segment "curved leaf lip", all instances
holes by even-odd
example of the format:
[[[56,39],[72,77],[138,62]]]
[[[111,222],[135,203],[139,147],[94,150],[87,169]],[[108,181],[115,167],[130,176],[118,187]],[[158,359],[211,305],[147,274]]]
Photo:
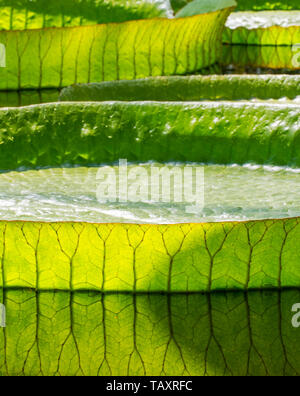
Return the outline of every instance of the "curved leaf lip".
[[[284,11],[280,12],[266,11],[260,12],[241,12],[231,14],[227,20],[223,37],[223,43],[227,44],[236,45],[243,44],[241,45],[270,46],[291,46],[299,44],[300,38],[300,11]]]
[[[161,162],[184,161],[208,164],[212,163],[225,165],[254,163],[262,165],[273,165],[300,168],[300,143],[297,139],[299,128],[298,122],[300,107],[297,103],[233,102],[127,102],[112,101],[108,102],[63,102],[0,110],[0,121],[5,133],[1,135],[0,156],[0,169],[11,170],[21,168],[53,167],[67,164],[88,165],[106,163],[112,163],[126,157],[129,162],[141,162],[154,161]],[[168,124],[169,134],[163,133]],[[162,121],[157,125],[157,116]],[[216,126],[216,114],[219,121]],[[82,130],[88,128],[88,133]],[[152,129],[154,133],[149,134]]]
[[[247,224],[256,224],[263,223],[271,221],[290,221],[295,220],[300,222],[300,216],[298,217],[294,217],[266,218],[254,220],[234,220],[236,221],[229,220],[200,222],[178,223],[148,223],[112,222],[88,222],[77,220],[79,221],[43,221],[21,220],[9,220],[1,219],[0,224],[15,224],[19,223],[40,225],[38,224],[53,225],[73,225],[71,224],[80,225],[110,226],[110,225],[114,226],[119,225],[126,227],[126,226],[141,227],[168,227],[189,226],[209,225],[226,224],[234,224],[238,225]]]
[[[201,101],[158,101],[160,100],[141,101],[137,100],[128,102],[119,100],[108,100],[100,102],[98,101],[81,101],[79,102],[70,100],[72,101],[67,101],[51,103],[47,103],[35,104],[27,106],[9,108],[9,110],[18,110],[51,106],[75,105],[96,105],[124,105],[128,106],[147,105],[157,105],[161,104],[166,105],[184,105],[193,107],[194,106],[206,106],[209,108],[214,108],[220,105],[220,101],[213,101],[209,100]],[[267,101],[256,102],[252,102],[248,100],[233,101],[231,100],[226,100],[221,102],[222,105],[229,105],[234,108],[238,108],[247,105],[250,107],[268,107],[283,108],[287,106],[296,107],[300,109],[300,105],[297,106],[297,102],[289,103],[284,103],[279,100],[272,102]],[[1,111],[5,110],[2,107],[0,110]]]
[[[39,224],[19,222],[0,224],[1,256],[2,272],[0,272],[0,284],[3,289],[12,288],[21,288],[41,290],[83,290],[111,292],[165,292],[169,293],[182,292],[206,292],[210,294],[216,291],[240,291],[299,288],[300,282],[298,244],[300,229],[299,218],[285,220],[244,223],[222,223],[187,225],[179,226],[155,225],[149,226],[116,224],[100,225],[83,223],[59,224],[61,223]]]
[[[159,16],[148,18],[128,20],[120,22],[114,22],[114,21],[106,23],[105,22],[97,23],[92,23],[87,25],[61,26],[56,26],[40,28],[17,29],[10,30],[0,30],[0,32],[13,32],[20,33],[34,31],[62,30],[65,29],[76,29],[84,27],[93,26],[97,26],[108,25],[117,26],[127,24],[132,24],[143,21],[167,21],[177,19],[183,19],[197,17],[201,15],[205,17],[206,15],[215,14],[226,9],[230,10],[234,10],[236,6],[224,6],[224,7],[211,11],[197,14],[193,14],[184,16],[178,18],[173,15],[167,16]],[[231,2],[236,0],[227,0]]]
[[[204,16],[204,17],[210,15],[215,14],[226,11],[227,9],[229,15],[234,11],[235,7],[224,7],[224,8],[214,11],[202,13],[189,15],[183,16],[176,16],[170,20],[176,19],[174,20],[183,20],[187,18],[191,18],[195,17]],[[164,18],[166,19],[170,19],[171,18]],[[225,29],[225,26],[224,27]]]
[[[134,291],[130,290],[102,290],[94,288],[82,287],[72,289],[68,288],[37,288],[26,286],[18,287],[20,286],[0,286],[0,292],[19,291],[33,291],[37,293],[45,293],[49,292],[60,293],[83,293],[96,295],[109,296],[175,296],[195,296],[199,295],[206,296],[210,296],[227,295],[232,293],[236,295],[240,294],[260,292],[260,293],[297,291],[300,292],[300,286],[286,286],[278,287],[269,285],[265,287],[254,287],[246,290],[233,287],[231,288],[220,288],[209,291],[205,290],[199,291],[195,290],[185,291],[176,290],[172,291],[164,290],[153,290],[149,291],[145,290],[138,290]]]
[[[135,100],[131,101],[113,100],[106,100],[100,102],[96,100],[86,101],[77,101],[67,100],[69,101],[54,102],[28,105],[28,106],[0,108],[0,112],[11,111],[21,111],[19,110],[27,111],[52,107],[57,108],[62,108],[65,106],[72,106],[80,108],[82,106],[92,106],[96,107],[101,106],[126,106],[130,107],[139,106],[158,106],[162,105],[167,106],[185,106],[191,110],[200,106],[210,109],[214,109],[221,105],[224,106],[229,106],[235,109],[242,109],[245,105],[249,108],[267,108],[282,109],[287,108],[300,110],[300,106],[297,101],[293,101],[286,103],[279,100],[269,101],[270,100],[254,101],[245,100],[231,101],[233,100],[215,101],[208,100],[200,101],[173,101],[147,100],[141,101]]]
[[[231,29],[244,28],[249,30],[260,29],[264,28],[267,29],[276,26],[283,28],[283,29],[292,27],[296,27],[300,29],[300,11],[284,11],[280,12],[276,11],[263,11],[261,12],[239,12],[231,14],[226,22],[226,26]]]
[[[222,55],[222,34],[229,11],[220,11],[206,15],[197,15],[181,20],[177,19],[159,18],[77,27],[36,29],[21,31],[0,32],[0,41],[7,45],[6,57],[7,67],[0,70],[0,87],[1,91],[27,89],[60,88],[76,83],[85,83],[93,81],[111,81],[123,79],[132,79],[158,75],[182,75],[209,67],[218,62]],[[17,49],[23,47],[22,53]]]
[[[17,110],[22,109],[24,110],[37,107],[38,106],[45,106],[61,104],[70,105],[94,105],[96,106],[100,104],[107,105],[122,105],[122,104],[135,106],[140,105],[185,105],[188,107],[190,107],[202,105],[212,109],[220,105],[229,105],[236,109],[241,108],[246,105],[252,107],[260,107],[281,108],[290,107],[291,109],[296,107],[300,109],[300,104],[296,101],[291,101],[287,103],[277,100],[272,101],[266,100],[256,101],[242,100],[244,99],[236,101],[229,100],[219,101],[212,101],[208,100],[200,101],[171,101],[167,100],[165,101],[155,100],[133,101],[109,100],[102,101],[100,102],[96,100],[86,101],[63,101],[55,103],[49,103],[35,104],[27,106],[18,107],[10,108],[6,108],[9,110]],[[0,108],[0,111],[6,109],[4,108]]]
[[[196,76],[181,76],[159,77],[152,77],[136,80],[121,80],[114,82],[110,82],[83,84],[77,84],[63,89],[60,94],[59,101],[101,101],[118,99],[123,101],[143,100],[174,101],[181,100],[186,101],[193,100],[197,101],[206,100],[241,100],[246,99],[278,99],[283,98],[296,99],[300,94],[300,76],[278,75],[232,75]]]

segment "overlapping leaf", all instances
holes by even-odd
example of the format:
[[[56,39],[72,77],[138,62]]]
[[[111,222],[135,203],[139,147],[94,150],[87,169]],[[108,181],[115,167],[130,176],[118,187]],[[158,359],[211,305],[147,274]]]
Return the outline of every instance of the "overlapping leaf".
[[[255,46],[233,45],[235,46],[223,45],[223,58],[222,63],[227,66],[232,64],[237,69],[245,73],[252,69],[257,69],[260,73],[262,69],[272,69],[277,70],[282,74],[293,72],[300,70],[300,50],[298,47],[282,46]]]
[[[259,11],[268,10],[298,10],[300,9],[300,5],[298,0],[237,0],[238,2],[238,10],[244,11],[251,10]]]
[[[300,107],[295,104],[204,102],[205,103],[174,102],[156,103],[150,102],[140,103],[111,102],[107,103],[62,103],[0,110],[0,168],[9,170],[21,167],[54,166],[68,163],[81,165],[111,163],[122,158],[140,162],[154,160],[158,162],[175,161],[188,161],[204,163],[230,164],[235,163],[242,164],[249,163],[300,166],[300,155],[299,126]]]
[[[277,11],[274,12],[248,12],[233,13],[229,18],[226,25],[227,27],[223,36],[223,42],[227,44],[260,45],[274,45],[278,46],[283,45],[295,45],[300,43],[300,11],[282,12]]]
[[[253,76],[255,75],[227,75],[225,76],[211,76],[159,77],[128,81],[123,81],[100,83],[81,85],[74,85],[63,90],[60,97],[60,101],[108,101],[112,100],[133,101],[143,101],[147,100],[164,101],[189,101],[212,100],[234,100],[258,98],[261,99],[277,99],[285,97],[293,99],[300,95],[300,77],[296,76],[278,75],[271,76],[267,75]]]
[[[172,13],[169,0],[142,0],[140,1],[132,0],[64,0],[0,0],[0,30],[12,30],[39,29],[49,27],[60,27],[89,25],[98,23],[121,22],[132,20],[156,17],[171,16]]]
[[[232,11],[236,6],[236,1],[234,0],[213,0],[215,1],[207,0],[192,0],[194,1],[190,2],[177,13],[176,16],[178,18],[191,16],[206,13],[215,12],[224,9],[228,8],[232,8]]]
[[[298,0],[237,0],[237,11],[244,11],[253,10],[257,11],[270,10],[300,10],[300,5]],[[183,8],[183,7],[192,0],[171,0],[172,7],[176,12]]]
[[[34,90],[12,91],[0,91],[0,107],[12,107],[25,106],[35,104],[57,102],[60,94],[60,90],[53,89],[49,90],[45,89],[46,90]]]
[[[299,219],[256,221],[242,223],[224,223],[172,225],[146,225],[67,223],[41,223],[1,222],[1,257],[0,288],[31,288],[39,290],[95,290],[105,292],[209,292],[219,290],[242,290],[293,287],[300,287],[300,276],[298,243],[300,236]]]
[[[185,74],[212,65],[220,59],[221,53],[221,36],[230,8],[220,11],[188,18],[174,19],[152,19],[127,22],[120,24],[110,24],[69,28],[0,32],[0,42],[6,46],[6,68],[0,68],[0,90],[8,90],[51,88],[56,88],[70,85],[74,83],[83,83],[108,80],[129,79],[160,75]]]

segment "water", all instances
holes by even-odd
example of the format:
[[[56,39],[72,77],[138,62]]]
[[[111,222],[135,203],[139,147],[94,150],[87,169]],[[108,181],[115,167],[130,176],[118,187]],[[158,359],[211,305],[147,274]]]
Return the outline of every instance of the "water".
[[[4,173],[0,174],[0,220],[48,221],[77,221],[107,223],[112,222],[170,224],[174,223],[195,222],[239,221],[260,219],[293,217],[300,216],[300,169],[294,169],[256,166],[248,165],[244,166],[194,165],[195,169],[204,169],[204,207],[199,213],[188,213],[186,208],[190,206],[189,202],[183,199],[181,203],[174,203],[173,190],[179,191],[180,184],[171,182],[171,202],[160,202],[165,194],[160,193],[159,197],[148,196],[143,202],[131,202],[123,203],[115,202],[99,203],[97,196],[100,181],[96,179],[98,170],[103,168],[92,167],[58,168]],[[153,186],[150,182],[150,171],[153,166],[159,167],[163,165],[149,164],[140,164],[147,175],[140,180],[143,188],[149,183],[149,192]],[[183,172],[184,164],[177,164],[179,172]],[[134,165],[129,165],[128,172],[132,171]],[[113,167],[114,171],[118,171],[118,167]]]

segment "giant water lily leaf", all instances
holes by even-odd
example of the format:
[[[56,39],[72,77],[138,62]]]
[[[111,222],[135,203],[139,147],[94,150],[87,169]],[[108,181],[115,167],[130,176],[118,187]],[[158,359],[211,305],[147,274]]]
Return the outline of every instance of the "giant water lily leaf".
[[[60,94],[60,90],[53,89],[49,90],[45,89],[46,90],[35,90],[13,91],[0,91],[0,107],[12,107],[25,106],[35,104],[57,102]]]
[[[177,13],[176,16],[178,18],[191,16],[200,14],[213,12],[227,8],[232,8],[232,10],[234,9],[236,5],[236,1],[234,0],[213,0],[215,1],[207,0],[192,0],[194,1],[190,2]]]
[[[249,69],[258,69],[259,73],[263,69],[271,69],[278,71],[282,74],[286,74],[286,72],[295,72],[300,70],[300,48],[295,46],[294,47],[286,46],[256,46],[234,45],[233,46],[227,45],[223,45],[223,59],[222,63],[225,65],[233,65],[242,72],[249,72]]]
[[[244,11],[253,10],[257,11],[270,10],[300,10],[299,0],[236,0],[237,4],[237,11]],[[171,0],[171,5],[175,12],[177,12],[193,0]]]
[[[140,375],[205,375],[212,376],[233,375],[237,376],[256,375],[300,375],[299,329],[292,327],[293,312],[292,308],[300,299],[300,291],[292,291],[263,293],[259,292],[206,295],[174,295],[170,296],[152,295],[105,295],[81,293],[18,291],[4,291],[2,300],[7,308],[7,328],[0,330],[0,375],[7,375]]]
[[[299,245],[300,231],[299,218],[296,219],[174,225],[145,225],[70,223],[0,222],[1,252],[0,288],[33,288],[39,290],[93,290],[109,292],[207,292],[219,290],[240,290],[300,287],[300,270]]]
[[[190,1],[193,1],[191,0],[170,0],[170,3],[172,7],[176,14],[180,9],[181,9],[187,5]]]
[[[300,5],[298,0],[237,0],[238,2],[238,10],[244,11],[251,10],[259,11],[268,10],[298,10],[300,9]]]
[[[22,88],[56,88],[78,83],[97,82],[107,80],[130,79],[161,75],[183,74],[207,67],[217,62],[221,56],[221,42],[225,21],[231,9],[227,9],[188,18],[172,19],[161,18],[127,22],[120,24],[109,24],[68,28],[21,31],[6,31],[0,32],[0,42],[6,46],[6,68],[0,68],[0,90],[18,90]]]
[[[60,101],[108,101],[112,100],[133,101],[137,100],[142,101],[148,100],[163,101],[188,101],[211,100],[234,100],[258,98],[261,99],[278,99],[284,97],[293,99],[300,95],[300,76],[274,75],[227,75],[223,76],[210,76],[158,77],[136,80],[98,83],[78,85],[74,85],[63,90],[60,97]]]
[[[223,42],[227,44],[262,45],[295,45],[300,43],[300,11],[282,12],[276,11],[274,12],[271,11],[267,12],[246,12],[234,13],[228,18],[223,38]]]
[[[118,22],[155,17],[172,16],[169,0],[143,0],[139,1],[133,0],[87,0],[83,1],[77,0],[66,0],[62,1],[58,0],[0,0],[0,30],[13,30],[36,29],[51,27],[62,27],[88,25],[100,23]]]
[[[191,102],[131,102],[111,102],[107,103],[70,103],[50,104],[0,110],[0,168],[9,170],[21,167],[54,166],[68,163],[81,165],[109,163],[125,158],[129,161],[146,161],[155,160],[163,163],[169,161],[186,161],[222,164],[242,164],[249,163],[300,166],[300,156],[299,125],[300,107],[295,104],[208,102],[199,103]]]

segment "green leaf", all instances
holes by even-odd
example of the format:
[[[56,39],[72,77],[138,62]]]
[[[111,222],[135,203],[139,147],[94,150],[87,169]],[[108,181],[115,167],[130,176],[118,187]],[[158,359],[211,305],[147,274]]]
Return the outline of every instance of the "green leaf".
[[[66,223],[0,222],[1,261],[0,288],[27,288],[41,290],[92,290],[106,292],[207,292],[222,290],[241,290],[300,287],[300,274],[298,248],[300,233],[299,217],[295,219],[241,222],[211,223],[175,225],[96,224],[82,223]]]
[[[63,90],[60,97],[60,101],[108,101],[112,100],[131,101],[188,101],[211,100],[236,100],[257,98],[262,99],[277,99],[285,97],[293,99],[300,95],[300,76],[274,75],[226,75],[224,76],[210,76],[158,77],[128,81],[122,81],[98,83],[78,85],[74,85]]]
[[[189,3],[176,14],[176,18],[188,17],[190,16],[214,12],[224,9],[229,8],[235,8],[237,4],[235,0],[212,0],[214,1],[208,0],[193,0],[193,1]]]
[[[80,293],[17,291],[5,291],[3,297],[7,310],[7,329],[0,329],[0,374],[9,376],[18,375],[71,375],[133,376],[154,375],[221,376],[225,375],[244,376],[269,376],[300,375],[299,329],[293,327],[291,322],[294,315],[292,308],[300,299],[300,291],[236,293],[205,295],[174,295],[170,296],[152,295],[107,295]]]
[[[300,5],[298,0],[237,0],[238,5],[236,11],[246,11],[253,10],[257,11],[270,10],[300,10]],[[171,5],[175,12],[179,11],[182,8],[193,0],[171,0]]]
[[[181,19],[152,19],[127,22],[120,24],[109,24],[68,28],[0,32],[0,42],[6,46],[6,68],[0,68],[0,90],[10,90],[52,88],[64,87],[76,83],[98,82],[107,80],[130,79],[161,75],[184,74],[204,68],[214,64],[220,60],[223,28],[230,9],[226,9],[218,12]]]
[[[281,74],[285,74],[289,72],[300,70],[300,51],[298,47],[297,48],[288,46],[256,46],[234,45],[233,46],[225,45],[223,47],[223,59],[222,63],[225,65],[234,65],[241,73],[251,73],[254,68],[254,73],[261,73],[261,69],[266,69],[268,73],[270,68],[277,71]]]
[[[100,23],[121,22],[132,20],[168,16],[172,16],[169,0],[142,0],[140,1],[132,0],[64,0],[0,0],[0,30],[13,30],[36,29],[51,27],[60,27],[88,25]]]
[[[13,91],[0,91],[0,107],[12,107],[25,106],[35,104],[57,102],[61,91],[54,89],[49,90],[45,89],[43,90],[35,90]]]
[[[193,0],[170,0],[171,5],[175,13],[176,13],[185,6],[189,2]]]
[[[260,45],[274,45],[278,46],[283,45],[295,45],[300,43],[300,11],[283,12],[277,11],[276,12],[269,11],[265,12],[260,12],[258,17],[257,12],[241,12],[232,14],[227,21],[225,31],[223,37],[223,42],[227,44]]]
[[[165,103],[141,102],[109,102],[107,103],[66,103],[42,105],[18,109],[0,109],[0,166],[2,170],[23,167],[56,166],[68,163],[80,165],[111,163],[123,158],[133,161],[143,162],[153,160],[164,163],[170,161],[186,161],[204,163],[229,164],[242,164],[249,163],[300,166],[299,125],[300,107],[296,104],[262,103],[179,102]]]
[[[298,0],[238,0],[238,10],[244,11],[251,10],[259,11],[266,10],[299,10],[300,8],[300,4]]]

